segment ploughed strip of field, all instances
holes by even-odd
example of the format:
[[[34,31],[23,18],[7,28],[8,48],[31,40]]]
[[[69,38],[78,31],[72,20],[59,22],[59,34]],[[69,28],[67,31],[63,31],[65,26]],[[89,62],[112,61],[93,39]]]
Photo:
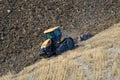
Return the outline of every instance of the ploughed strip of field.
[[[120,0],[0,0],[0,75],[6,74],[8,72],[18,72],[22,70],[25,67],[29,65],[33,64],[40,59],[39,55],[38,54],[40,50],[40,46],[43,41],[43,32],[44,30],[54,26],[60,26],[64,36],[65,35],[66,37],[66,35],[74,37],[81,34],[85,32],[89,32],[93,34],[96,34],[111,26],[111,25],[119,22],[120,20]]]
[[[73,50],[65,52],[65,53],[56,57],[52,57],[47,59],[43,59],[36,63],[23,69],[19,74],[15,74],[9,73],[6,75],[0,78],[1,79],[6,80],[10,79],[21,80],[120,80],[120,35],[120,23],[118,24],[116,24],[110,28],[96,35],[90,39],[86,41],[79,43],[79,47]]]

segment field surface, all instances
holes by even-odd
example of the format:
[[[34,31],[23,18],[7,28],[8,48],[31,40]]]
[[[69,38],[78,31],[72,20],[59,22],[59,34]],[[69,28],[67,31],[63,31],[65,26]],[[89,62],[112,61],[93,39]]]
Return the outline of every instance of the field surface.
[[[0,80],[120,80],[120,35],[120,23],[114,25],[108,29],[96,35],[90,39],[86,41],[82,42],[79,43],[79,47],[73,50],[66,52],[61,55],[58,56],[45,59],[43,59],[39,61],[34,64],[23,69],[20,73],[16,74],[13,74],[9,72],[7,75],[1,77]]]
[[[75,37],[82,34],[86,32],[89,32],[94,35],[112,26],[112,25],[120,22],[120,0],[0,0],[0,76],[7,74],[8,72],[17,73],[24,69],[24,68],[33,64],[37,62],[42,59],[39,57],[40,47],[41,44],[44,40],[44,36],[43,31],[54,26],[60,26],[60,28],[63,34],[63,36],[68,36]]]

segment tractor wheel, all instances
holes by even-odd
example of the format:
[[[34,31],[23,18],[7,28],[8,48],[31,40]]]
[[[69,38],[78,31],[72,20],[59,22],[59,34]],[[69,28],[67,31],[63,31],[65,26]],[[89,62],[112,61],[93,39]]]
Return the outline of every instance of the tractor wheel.
[[[68,49],[68,50],[72,50],[75,46],[74,41],[71,37],[67,38],[66,39],[66,45]]]
[[[61,42],[59,46],[56,50],[56,54],[61,54],[61,53],[66,51],[69,50],[73,49],[74,47],[74,43],[73,39],[69,37],[70,38],[65,38],[65,40]]]

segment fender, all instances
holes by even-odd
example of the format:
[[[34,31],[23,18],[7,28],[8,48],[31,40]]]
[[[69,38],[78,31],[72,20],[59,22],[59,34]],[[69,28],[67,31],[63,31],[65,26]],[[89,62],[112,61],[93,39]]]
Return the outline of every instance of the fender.
[[[48,46],[52,43],[51,39],[48,39],[42,43],[41,48],[42,49]]]

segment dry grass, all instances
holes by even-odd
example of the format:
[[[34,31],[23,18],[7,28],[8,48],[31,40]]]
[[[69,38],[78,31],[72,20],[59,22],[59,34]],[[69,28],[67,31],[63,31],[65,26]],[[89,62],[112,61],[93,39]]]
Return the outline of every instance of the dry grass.
[[[82,47],[80,47],[72,51],[69,51],[62,55],[48,59],[42,59],[40,62],[36,63],[35,64],[28,67],[24,68],[25,69],[18,74],[13,74],[9,73],[6,75],[1,77],[0,80],[120,80],[120,36],[120,23],[98,34],[89,40],[88,40],[82,43],[86,45]]]

